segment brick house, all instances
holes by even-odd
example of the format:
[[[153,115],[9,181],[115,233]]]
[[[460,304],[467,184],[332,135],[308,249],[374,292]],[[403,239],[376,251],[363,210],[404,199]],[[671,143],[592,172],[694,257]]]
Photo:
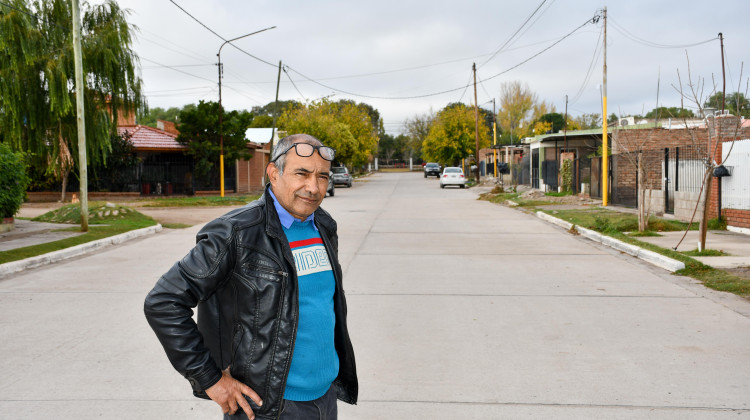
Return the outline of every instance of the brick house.
[[[619,165],[613,165],[612,188],[622,191],[636,191],[638,184],[645,181],[651,211],[655,213],[673,213],[679,220],[688,220],[692,217],[701,192],[702,179],[705,169],[704,161],[706,156],[711,156],[718,166],[727,157],[732,165],[732,175],[725,178],[712,177],[709,201],[709,218],[717,218],[720,212],[726,218],[729,229],[750,231],[750,157],[750,124],[741,118],[729,115],[716,115],[700,120],[678,123],[667,121],[659,125],[648,125],[637,129],[615,130],[611,132],[613,156],[636,155],[647,171],[642,181],[638,176],[634,159],[629,163],[622,159]]]
[[[135,117],[120,119],[118,126],[118,134],[129,134],[134,151],[141,161],[133,181],[129,185],[128,190],[146,195],[199,194],[219,194],[218,187],[197,182],[193,176],[194,168],[193,158],[186,153],[188,147],[176,141],[179,132],[173,122],[158,120],[156,128],[135,124]],[[264,184],[263,177],[269,154],[268,146],[248,140],[247,146],[253,153],[251,159],[225,163],[225,191],[240,193],[248,193],[262,191]],[[263,129],[250,129],[248,134],[252,134],[254,138],[266,133],[249,132]],[[271,129],[266,129],[269,135]],[[271,137],[265,137],[266,141]]]

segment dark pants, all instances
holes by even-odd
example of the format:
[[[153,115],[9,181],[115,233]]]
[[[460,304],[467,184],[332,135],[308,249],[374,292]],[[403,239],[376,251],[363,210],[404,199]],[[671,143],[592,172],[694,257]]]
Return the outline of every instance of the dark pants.
[[[309,401],[297,401],[283,400],[279,420],[337,420],[337,395],[335,390],[332,386],[323,396],[315,400]],[[224,420],[237,419],[248,419],[240,407],[234,416],[224,415]]]

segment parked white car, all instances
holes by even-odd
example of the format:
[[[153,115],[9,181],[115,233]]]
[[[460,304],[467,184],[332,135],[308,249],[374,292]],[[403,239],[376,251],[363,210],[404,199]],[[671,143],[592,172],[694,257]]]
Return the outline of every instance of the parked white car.
[[[440,177],[440,187],[443,188],[447,185],[456,185],[461,188],[465,188],[466,179],[462,169],[458,167],[446,167]]]

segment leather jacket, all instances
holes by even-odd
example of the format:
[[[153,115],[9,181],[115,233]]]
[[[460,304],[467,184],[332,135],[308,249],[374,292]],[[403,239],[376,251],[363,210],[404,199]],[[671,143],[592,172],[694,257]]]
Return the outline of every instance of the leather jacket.
[[[144,312],[174,368],[188,379],[196,396],[208,398],[204,391],[220,379],[222,370],[229,367],[232,377],[246,384],[259,394],[263,401],[261,408],[248,399],[258,419],[276,419],[279,415],[293,352],[298,322],[298,298],[297,277],[292,253],[267,188],[260,199],[210,222],[198,233],[196,246],[160,278],[145,300]],[[326,211],[318,207],[314,219],[332,264],[336,283],[334,298],[335,326],[335,346],[340,362],[339,374],[333,385],[340,400],[356,405],[358,388],[354,355],[346,324],[347,308],[342,283],[342,273],[338,258],[337,224]],[[198,306],[198,324],[193,321],[191,309]]]

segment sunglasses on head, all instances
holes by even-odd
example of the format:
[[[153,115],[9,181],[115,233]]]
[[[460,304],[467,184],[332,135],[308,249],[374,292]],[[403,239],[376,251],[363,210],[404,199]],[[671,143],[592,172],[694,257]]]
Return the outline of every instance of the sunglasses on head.
[[[330,147],[321,145],[317,146],[306,143],[294,143],[282,153],[272,160],[271,162],[275,162],[279,158],[284,155],[290,150],[294,148],[298,156],[303,157],[308,157],[312,156],[315,150],[317,149],[320,156],[324,159],[328,161],[333,161],[335,154],[335,149]]]

